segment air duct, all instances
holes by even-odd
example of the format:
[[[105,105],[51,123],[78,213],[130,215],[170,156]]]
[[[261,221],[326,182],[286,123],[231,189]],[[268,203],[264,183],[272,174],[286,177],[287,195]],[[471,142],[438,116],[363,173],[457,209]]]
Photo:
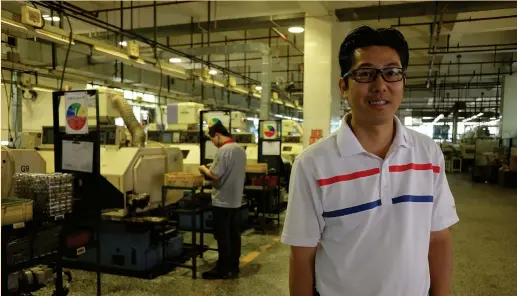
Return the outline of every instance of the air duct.
[[[141,147],[145,146],[145,133],[143,129],[140,125],[135,116],[133,112],[132,106],[120,95],[113,95],[111,98],[112,102],[117,110],[119,111],[122,118],[123,118],[124,122],[130,133],[132,138],[131,145],[134,147]]]

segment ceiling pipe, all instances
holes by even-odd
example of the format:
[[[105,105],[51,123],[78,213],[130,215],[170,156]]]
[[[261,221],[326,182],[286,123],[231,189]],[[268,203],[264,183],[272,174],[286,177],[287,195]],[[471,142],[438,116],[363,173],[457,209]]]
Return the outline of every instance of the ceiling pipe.
[[[435,52],[436,50],[437,44],[438,44],[441,31],[442,23],[443,19],[443,15],[447,9],[447,5],[445,5],[442,9],[440,14],[438,23],[436,25],[436,30],[431,29],[431,33],[433,33],[433,31],[436,31],[436,36],[430,47],[428,52]],[[428,89],[430,86],[430,81],[433,70],[434,61],[437,55],[433,54],[430,63],[428,73],[427,82],[426,82]],[[438,9],[438,5],[437,3],[437,7]],[[433,25],[435,24],[434,22]]]
[[[456,20],[443,21],[442,24],[451,24],[455,23],[472,22],[482,21],[497,20],[504,19],[517,18],[517,15],[507,15],[505,16],[488,17],[478,18],[472,18]],[[434,25],[433,24],[433,22],[424,22],[410,23],[406,23],[404,24],[400,23],[400,17],[399,19],[399,23],[394,25],[391,25],[392,28],[403,27],[424,26]]]
[[[36,4],[47,8],[59,11],[65,9],[71,12],[69,16],[87,23],[130,38],[132,39],[141,41],[164,51],[172,53],[178,56],[184,57],[194,62],[200,63],[210,68],[213,68],[240,78],[254,84],[258,84],[259,81],[252,79],[241,74],[212,63],[207,62],[190,55],[188,55],[181,51],[168,47],[165,45],[145,37],[123,29],[111,24],[78,12],[76,10],[69,7],[61,7],[51,2],[37,2]]]
[[[155,5],[157,6],[166,6],[191,3],[200,2],[202,1],[171,1],[167,2],[160,2]],[[98,13],[102,13],[114,11],[120,11],[121,8],[110,8],[108,9],[104,9],[88,11],[88,12],[97,16],[98,18]],[[140,5],[129,7],[125,7],[121,9],[125,9],[123,10],[130,9],[149,8],[155,6],[152,4],[143,4],[145,5]]]
[[[289,40],[287,36],[282,33],[277,29],[276,28],[272,28],[272,29],[277,35],[294,49],[302,54],[304,54],[304,51],[298,48],[293,42]]]

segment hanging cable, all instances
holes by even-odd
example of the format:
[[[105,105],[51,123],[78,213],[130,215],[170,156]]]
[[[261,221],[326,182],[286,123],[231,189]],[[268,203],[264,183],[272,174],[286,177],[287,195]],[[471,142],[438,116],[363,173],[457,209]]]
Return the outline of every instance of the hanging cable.
[[[70,31],[69,36],[69,41],[65,57],[62,73],[60,85],[60,91],[63,91],[63,86],[66,68],[67,68],[68,58],[71,50],[71,46],[73,41],[72,39],[73,35],[73,31],[71,23],[69,18],[63,9],[63,11],[62,12],[66,19],[69,26]]]

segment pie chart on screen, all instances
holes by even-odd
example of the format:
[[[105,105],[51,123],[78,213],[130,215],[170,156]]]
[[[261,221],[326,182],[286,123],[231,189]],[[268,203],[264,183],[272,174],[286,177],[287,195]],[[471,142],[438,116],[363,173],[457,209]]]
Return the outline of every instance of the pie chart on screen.
[[[74,103],[69,106],[69,107],[66,112],[66,119],[69,127],[73,130],[80,131],[85,125],[87,121],[87,108],[84,106],[78,103]]]
[[[275,136],[276,131],[274,127],[272,125],[268,125],[266,126],[265,127],[264,134],[267,138],[271,138]]]

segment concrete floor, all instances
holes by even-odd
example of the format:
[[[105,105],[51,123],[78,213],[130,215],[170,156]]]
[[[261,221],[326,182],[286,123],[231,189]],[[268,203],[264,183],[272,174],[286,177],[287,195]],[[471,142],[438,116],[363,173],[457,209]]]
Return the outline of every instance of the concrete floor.
[[[449,175],[449,182],[455,198],[460,221],[453,229],[455,256],[452,296],[517,296],[517,189],[504,189],[496,185],[480,184],[472,184],[468,175]],[[192,280],[189,270],[179,268],[164,276],[151,280],[138,279],[104,274],[102,278],[102,295],[119,296],[170,295],[198,296],[235,295],[273,295],[277,296],[288,295],[288,272],[289,248],[279,243],[279,231],[264,235],[250,231],[243,234],[242,270],[240,279],[225,281],[216,281]],[[96,295],[95,274],[87,272],[73,270],[73,279],[70,296],[87,296]],[[204,259],[197,261],[202,264],[201,271],[209,270],[217,256],[215,252],[207,252]],[[51,295],[50,289],[44,289],[34,295]]]

